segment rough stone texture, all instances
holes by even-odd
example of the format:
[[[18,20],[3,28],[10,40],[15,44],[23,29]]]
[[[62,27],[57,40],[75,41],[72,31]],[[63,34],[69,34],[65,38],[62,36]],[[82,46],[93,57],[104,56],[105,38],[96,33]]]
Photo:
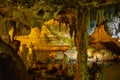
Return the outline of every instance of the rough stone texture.
[[[90,38],[90,45],[92,43],[105,42],[112,42],[116,44],[116,45],[120,47],[120,45],[119,38],[112,38],[112,35],[110,35],[106,27],[107,26],[102,25],[97,27],[96,27],[93,33]]]
[[[90,42],[89,45],[92,46],[93,46],[99,49],[105,49],[109,50],[114,54],[120,55],[119,53],[120,49],[120,42],[118,40],[120,39],[116,38],[112,38],[112,36],[106,31],[108,30],[106,30],[104,25],[102,25],[98,27],[97,26],[94,32],[91,36],[90,38]]]
[[[95,29],[92,35],[91,36],[90,41],[91,43],[98,42],[106,42],[111,41],[111,36],[107,33],[109,32],[105,31],[105,26],[103,25],[100,26],[95,28]]]
[[[2,41],[1,37],[0,40],[0,80],[32,80],[28,78],[30,78],[28,75],[27,70],[26,70],[22,60],[21,59],[15,50],[10,46]]]

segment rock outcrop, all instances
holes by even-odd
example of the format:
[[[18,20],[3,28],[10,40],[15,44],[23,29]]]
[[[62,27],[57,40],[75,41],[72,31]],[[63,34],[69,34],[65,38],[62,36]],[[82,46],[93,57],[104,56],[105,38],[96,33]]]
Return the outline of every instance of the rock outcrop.
[[[96,27],[93,33],[90,38],[90,43],[103,42],[108,42],[112,40],[110,39],[112,39],[110,34],[105,30],[105,26],[103,25]]]
[[[109,50],[114,54],[120,55],[119,53],[120,51],[120,42],[118,40],[120,39],[116,38],[112,38],[112,34],[111,36],[110,34],[107,30],[106,26],[102,25],[98,27],[97,26],[90,38],[90,42],[89,45],[100,49],[105,49]]]
[[[27,70],[26,70],[22,60],[14,49],[10,46],[2,41],[1,37],[0,39],[0,80],[31,80],[29,74],[28,76]]]

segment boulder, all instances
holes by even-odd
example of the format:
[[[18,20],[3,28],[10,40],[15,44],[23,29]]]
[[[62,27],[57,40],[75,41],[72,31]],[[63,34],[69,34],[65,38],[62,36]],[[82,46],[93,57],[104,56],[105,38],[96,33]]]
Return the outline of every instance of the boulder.
[[[22,60],[14,49],[9,45],[3,42],[3,41],[0,37],[0,80],[31,80],[31,79],[26,69]]]

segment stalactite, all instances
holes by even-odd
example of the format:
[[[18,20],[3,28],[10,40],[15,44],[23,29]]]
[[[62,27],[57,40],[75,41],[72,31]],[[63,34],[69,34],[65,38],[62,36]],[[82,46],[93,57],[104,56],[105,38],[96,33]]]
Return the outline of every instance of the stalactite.
[[[61,24],[63,23],[59,22],[59,33],[61,30]]]
[[[69,24],[70,30],[70,35],[72,39],[74,33],[76,30],[76,19],[74,15],[72,15],[70,19],[70,26]]]
[[[98,12],[98,18],[99,22],[98,20],[98,25],[102,24],[101,23],[101,16],[102,18],[101,13],[101,9],[99,9]]]
[[[68,27],[68,23],[65,23],[65,29],[67,32]]]
[[[91,8],[90,9],[90,16],[91,20],[96,20],[96,16],[97,10],[96,12],[97,9],[93,7]]]
[[[70,25],[69,24],[70,30],[69,32],[71,37],[73,36],[73,30],[74,32],[73,27],[74,26]]]
[[[102,18],[100,19],[102,19],[101,22],[102,20],[102,24],[105,19],[104,12],[106,11],[103,9],[102,8],[101,13]]]
[[[96,9],[97,13],[96,11],[96,22],[98,26],[99,19],[98,18],[99,14],[98,13],[98,9]]]
[[[77,31],[81,29],[80,28],[82,27],[82,20],[83,22],[82,18],[83,12],[82,14],[82,10],[81,8],[78,12],[76,9],[76,29],[74,38],[76,46],[80,46],[78,45],[79,41],[79,38],[81,38],[76,36],[79,36],[80,32],[81,31]],[[78,13],[79,13],[79,14],[78,15]]]
[[[76,37],[77,33],[77,14],[78,12],[75,8],[74,12],[74,16],[76,23],[75,24],[75,28],[74,37],[74,41],[75,47],[77,45],[76,40],[77,35]]]
[[[97,11],[96,17],[96,21],[98,26],[102,24],[104,20],[104,9],[102,9],[98,8]]]

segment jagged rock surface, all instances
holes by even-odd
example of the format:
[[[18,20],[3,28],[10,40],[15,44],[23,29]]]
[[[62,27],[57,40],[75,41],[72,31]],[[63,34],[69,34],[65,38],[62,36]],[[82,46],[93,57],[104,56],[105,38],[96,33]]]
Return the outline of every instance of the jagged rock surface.
[[[120,47],[120,42],[118,40],[120,39],[116,38],[112,38],[112,37],[106,29],[107,28],[103,25],[102,25],[98,27],[97,26],[90,38],[90,44],[89,45],[96,47],[100,49],[107,49],[111,51],[112,51],[113,54],[115,54],[119,55]]]

